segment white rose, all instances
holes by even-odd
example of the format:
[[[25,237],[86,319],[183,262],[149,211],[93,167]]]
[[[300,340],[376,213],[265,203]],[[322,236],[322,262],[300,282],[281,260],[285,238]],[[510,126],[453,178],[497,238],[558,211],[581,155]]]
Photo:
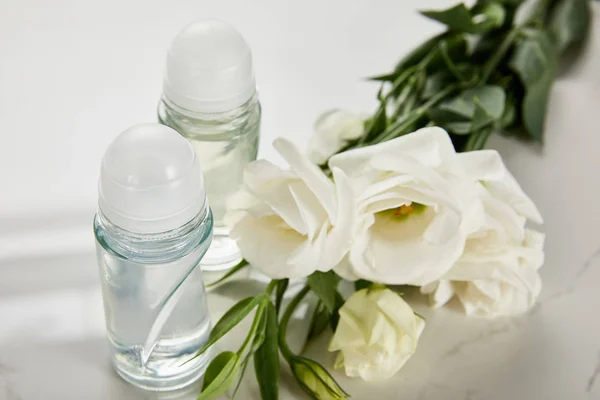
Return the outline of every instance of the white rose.
[[[329,347],[329,351],[339,351],[335,366],[337,368],[344,367],[346,375],[353,377],[359,377],[367,381],[383,380],[392,377],[406,362],[415,352],[418,340],[423,330],[425,323],[398,294],[388,289],[380,289],[375,288],[360,290],[351,295],[341,308],[339,312],[340,316],[339,322]]]
[[[347,111],[334,109],[324,113],[319,117],[315,123],[315,132],[309,141],[309,150],[308,152],[310,160],[317,164],[321,164],[326,163],[329,158],[338,151],[351,140],[361,137],[364,133],[364,121],[362,117]]]
[[[442,128],[426,128],[387,142],[338,154],[329,160],[330,169],[339,168],[347,174],[355,189],[359,210],[354,243],[347,258],[336,269],[336,273],[349,280],[360,278],[388,284],[399,284],[424,285],[438,280],[452,267],[463,251],[467,235],[478,229],[482,222],[483,210],[475,194],[475,184],[467,179],[447,133]]]
[[[232,226],[231,237],[236,240],[244,258],[266,275],[277,279],[306,277],[316,270],[325,272],[332,269],[346,254],[351,244],[355,207],[351,188],[345,175],[337,169],[332,170],[335,184],[315,165],[310,162],[292,143],[283,139],[276,139],[273,145],[288,163],[291,169],[283,170],[268,161],[260,160],[251,163],[244,172],[244,184],[242,190],[229,201],[228,224]]]
[[[461,154],[459,159],[470,173],[473,180],[479,180],[478,189],[485,211],[485,225],[468,239],[464,254],[439,283],[422,288],[423,292],[430,293],[434,306],[440,306],[456,295],[464,307],[466,314],[473,315],[494,316],[519,314],[528,311],[536,301],[541,289],[541,280],[537,271],[542,266],[544,259],[543,247],[544,234],[525,228],[527,219],[538,223],[542,222],[541,215],[530,198],[526,195],[506,168],[497,152],[487,150]]]

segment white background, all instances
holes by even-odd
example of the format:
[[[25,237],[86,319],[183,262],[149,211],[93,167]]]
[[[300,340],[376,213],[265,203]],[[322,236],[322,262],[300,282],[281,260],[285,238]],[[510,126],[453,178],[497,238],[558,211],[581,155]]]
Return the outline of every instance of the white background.
[[[443,0],[311,0],[299,1],[255,0],[93,1],[71,0],[0,0],[0,399],[83,399],[154,398],[123,385],[108,368],[91,229],[100,159],[106,146],[119,132],[136,123],[156,120],[155,112],[161,89],[163,61],[168,43],[183,26],[197,18],[214,17],[228,21],[239,29],[252,47],[263,110],[260,156],[280,162],[269,142],[282,135],[305,147],[315,116],[332,106],[370,113],[375,106],[376,86],[360,78],[389,71],[400,56],[442,28],[415,13],[417,8],[443,8],[455,2]],[[546,220],[547,261],[542,273],[545,285],[540,304],[529,317],[494,320],[468,319],[452,308],[434,313],[424,310],[429,322],[416,355],[393,381],[371,386],[336,375],[355,399],[398,398],[427,400],[584,399],[600,399],[600,342],[599,304],[600,266],[600,165],[597,117],[600,107],[600,29],[597,15],[593,34],[583,57],[564,72],[554,87],[544,146],[527,145],[496,135],[487,146],[500,150],[511,170],[538,205]],[[235,287],[211,294],[213,317],[218,318],[230,303],[249,289]],[[330,367],[326,336],[308,352]],[[303,398],[284,372],[282,399]],[[256,388],[248,383],[238,399],[258,398]],[[233,334],[224,347],[237,345]]]

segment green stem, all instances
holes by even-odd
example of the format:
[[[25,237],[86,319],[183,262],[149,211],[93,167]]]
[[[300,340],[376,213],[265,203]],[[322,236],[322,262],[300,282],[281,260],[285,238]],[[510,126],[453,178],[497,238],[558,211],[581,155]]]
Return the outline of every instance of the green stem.
[[[265,291],[268,295],[271,295],[273,291],[276,287],[277,285],[277,281],[278,280],[275,279],[271,280]]]
[[[422,71],[426,69],[431,61],[432,61],[436,54],[436,51],[435,53],[436,48],[434,47],[417,65],[418,70]]]
[[[287,326],[292,315],[294,311],[301,301],[306,295],[310,290],[309,286],[305,286],[291,301],[288,305],[280,321],[279,326],[278,337],[279,347],[284,358],[289,362],[294,355],[288,345],[286,340],[286,336]]]
[[[393,83],[389,93],[384,97],[389,100],[389,97],[394,96],[395,92],[400,88],[405,81],[409,80],[416,70],[417,70],[418,66],[414,66],[406,70],[401,74],[399,76]]]
[[[403,130],[410,126],[426,115],[429,109],[448,96],[457,90],[461,88],[462,84],[451,84],[431,98],[426,102],[404,118],[400,119],[390,126],[371,143],[378,143],[389,140],[403,133]]]
[[[259,304],[256,311],[253,322],[246,338],[239,350],[237,354],[241,356],[245,351],[250,342],[253,342],[257,331],[261,323],[264,311],[264,306],[269,300],[266,296]]]
[[[456,66],[448,53],[447,46],[446,42],[441,42],[440,45],[440,52],[449,70],[456,79],[461,82],[465,81],[464,77],[462,75]]]
[[[479,82],[482,84],[486,83],[489,78],[491,74],[497,67],[513,44],[520,30],[516,29],[512,29],[502,42],[498,50],[493,55],[486,63],[483,68],[481,77]]]
[[[397,107],[391,119],[394,120],[398,118],[399,116],[403,114],[404,106],[409,97],[414,91],[416,88],[416,84],[418,81],[418,75],[412,75],[407,84],[403,89],[396,99]]]
[[[372,284],[369,288],[369,290],[378,290],[387,289],[387,285],[379,283],[372,283]]]
[[[468,140],[463,149],[463,153],[464,152],[479,150],[484,148],[486,142],[493,130],[493,126],[489,126],[483,128],[478,131],[474,132],[470,135]]]

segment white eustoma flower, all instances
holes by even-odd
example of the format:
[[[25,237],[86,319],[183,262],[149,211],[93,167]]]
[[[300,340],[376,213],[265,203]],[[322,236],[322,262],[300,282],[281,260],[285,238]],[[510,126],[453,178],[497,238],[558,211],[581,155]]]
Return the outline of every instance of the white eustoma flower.
[[[383,143],[338,154],[330,159],[329,166],[333,169],[339,168],[347,174],[355,189],[359,209],[357,223],[355,227],[355,240],[347,258],[336,268],[336,272],[348,280],[360,278],[387,284],[399,284],[424,285],[438,280],[452,267],[463,251],[467,236],[478,228],[483,221],[482,207],[475,194],[475,185],[467,179],[447,132],[440,128],[425,128],[413,133]]]
[[[365,131],[363,118],[359,115],[343,110],[335,109],[324,112],[315,122],[315,132],[309,141],[309,148],[308,152],[310,160],[317,164],[325,164],[329,158],[338,151],[351,140],[356,139],[363,135]]]
[[[243,189],[229,201],[228,224],[232,226],[231,237],[236,240],[244,258],[266,275],[273,278],[297,278],[306,277],[316,270],[329,271],[343,258],[351,245],[355,208],[352,190],[344,173],[337,169],[332,170],[335,183],[328,178],[317,166],[312,163],[289,141],[277,138],[273,145],[290,166],[290,170],[284,170],[265,160],[259,160],[252,163],[245,169]]]
[[[335,366],[337,368],[344,367],[346,375],[353,377],[359,377],[367,381],[383,380],[392,377],[406,362],[415,352],[418,340],[423,330],[425,324],[423,319],[414,314],[410,306],[396,293],[388,289],[380,289],[374,288],[360,290],[351,295],[341,308],[339,312],[340,317],[338,325],[329,347],[329,351],[339,351]]]
[[[542,222],[541,215],[531,200],[523,191],[503,163],[498,153],[490,150],[460,154],[459,159],[470,173],[472,179],[478,182],[478,191],[485,210],[485,225],[468,239],[464,254],[439,283],[435,283],[421,289],[426,293],[431,293],[431,298],[434,306],[440,306],[456,295],[464,307],[466,314],[473,315],[494,316],[519,314],[527,311],[535,302],[541,289],[541,281],[538,271],[544,261],[543,245],[544,234],[525,228],[527,219],[538,223]]]

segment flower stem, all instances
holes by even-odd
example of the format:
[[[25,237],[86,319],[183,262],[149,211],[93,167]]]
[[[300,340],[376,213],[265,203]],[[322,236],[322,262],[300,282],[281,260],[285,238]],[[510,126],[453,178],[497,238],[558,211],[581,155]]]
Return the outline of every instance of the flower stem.
[[[289,362],[294,355],[288,345],[286,340],[286,336],[287,326],[292,315],[294,311],[302,300],[310,290],[309,286],[305,286],[291,301],[288,305],[280,321],[279,326],[278,338],[279,346],[281,352],[285,359]]]
[[[374,139],[372,143],[378,143],[392,139],[405,132],[402,132],[420,119],[425,116],[429,109],[461,87],[461,84],[451,84],[431,98],[425,103],[413,111],[404,118],[401,118],[391,125],[380,135]]]
[[[268,295],[272,295],[271,294],[276,287],[278,282],[276,279],[272,279],[274,280],[271,280],[265,291]]]
[[[242,269],[249,266],[249,262],[244,259],[242,259],[238,264],[231,269],[225,274],[220,278],[215,281],[212,282],[205,285],[206,288],[210,288],[215,286],[223,282],[236,273]]]
[[[259,304],[252,324],[247,336],[242,345],[238,351],[238,355],[242,356],[241,355],[245,353],[247,348],[254,340],[262,320],[264,311],[264,306],[268,303],[268,298],[265,297]]]
[[[504,39],[501,44],[498,50],[493,55],[486,63],[483,68],[482,74],[480,78],[480,83],[485,84],[490,76],[492,72],[496,69],[498,65],[503,59],[515,40],[519,31],[518,29],[512,29]]]

